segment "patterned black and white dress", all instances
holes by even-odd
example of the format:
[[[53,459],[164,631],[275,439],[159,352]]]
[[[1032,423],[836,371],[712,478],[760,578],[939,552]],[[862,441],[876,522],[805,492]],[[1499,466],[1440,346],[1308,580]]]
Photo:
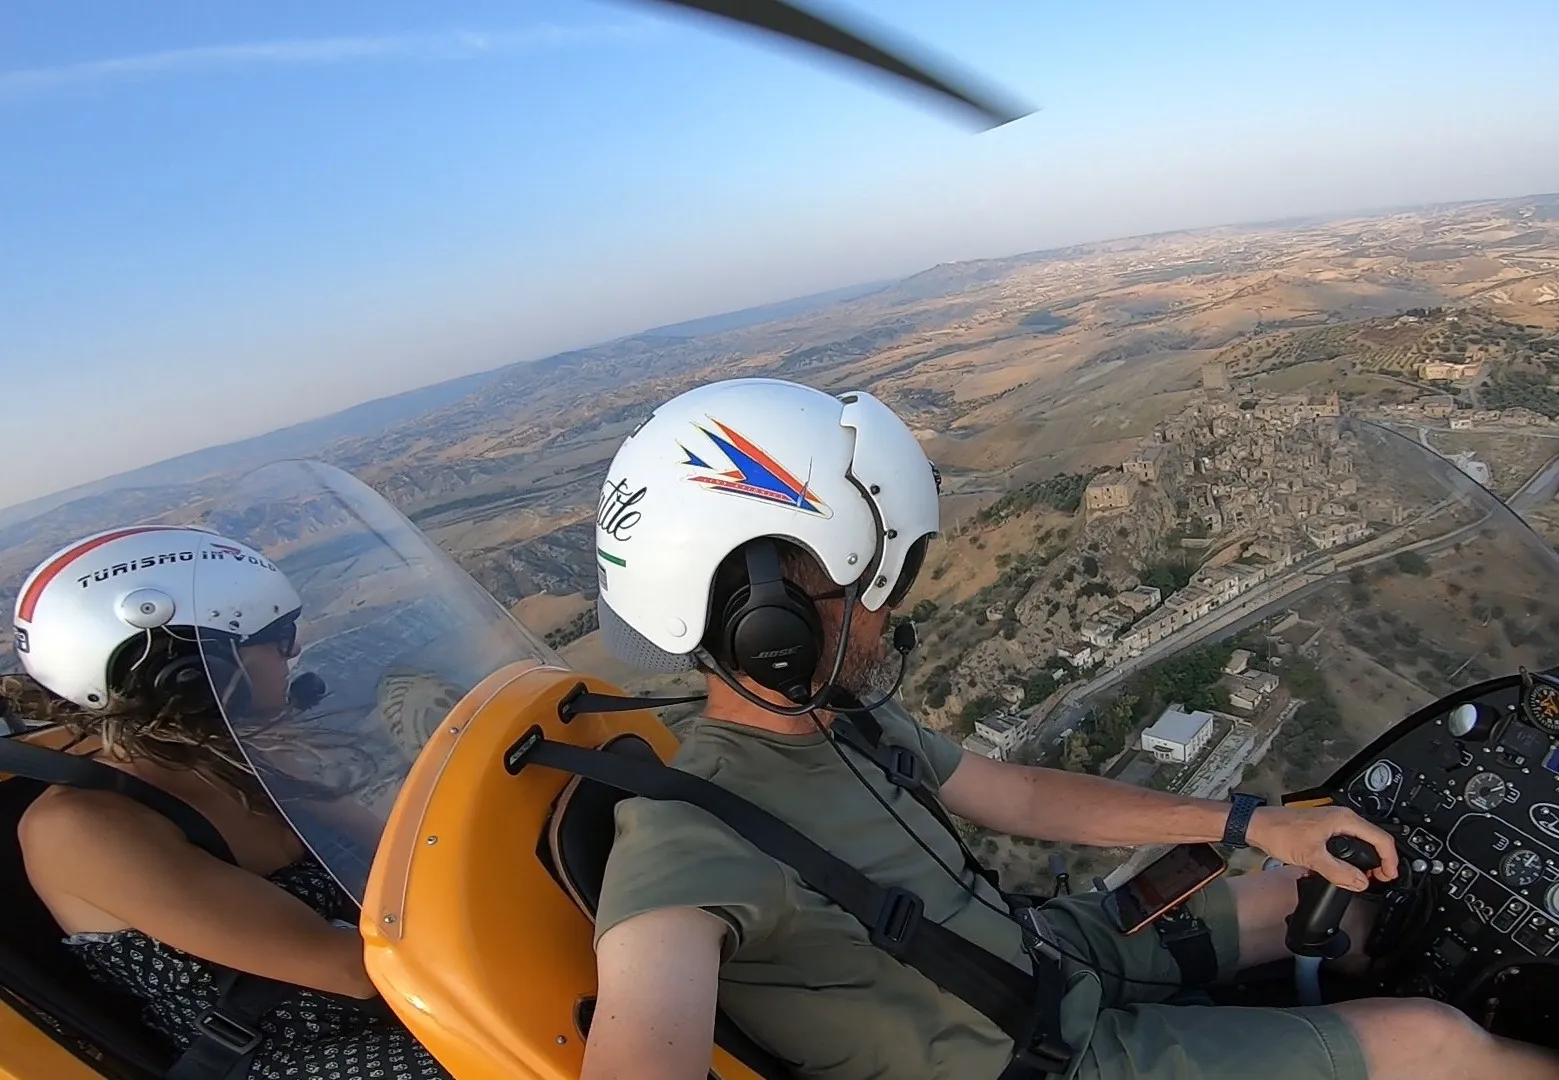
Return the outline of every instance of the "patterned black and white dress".
[[[392,1019],[379,1018],[327,997],[301,988],[265,1015],[257,1024],[265,1036],[255,1054],[249,1076],[253,1080],[450,1080],[450,1076],[402,1025]],[[97,979],[132,993],[144,1003],[144,1018],[149,1027],[165,1035],[180,1052],[195,1040],[197,1019],[217,1002],[216,970],[210,963],[157,941],[134,929],[105,933],[76,934],[64,939]],[[340,887],[316,861],[307,857],[270,875],[269,880],[300,899],[324,917],[355,923],[356,913]]]

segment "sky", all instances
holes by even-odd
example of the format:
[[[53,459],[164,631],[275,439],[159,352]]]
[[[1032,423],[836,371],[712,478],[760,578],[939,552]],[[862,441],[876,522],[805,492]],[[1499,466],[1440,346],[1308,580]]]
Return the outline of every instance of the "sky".
[[[6,381],[12,465],[0,479],[0,506],[331,412],[367,399],[677,321],[974,258],[1167,229],[1559,190],[1559,5],[1550,0],[1181,4],[1125,0],[870,0],[812,5],[931,47],[1037,107],[1035,114],[991,132],[800,49],[660,4],[605,0],[332,0],[161,0],[151,7],[110,0],[7,0],[0,8],[0,374]]]

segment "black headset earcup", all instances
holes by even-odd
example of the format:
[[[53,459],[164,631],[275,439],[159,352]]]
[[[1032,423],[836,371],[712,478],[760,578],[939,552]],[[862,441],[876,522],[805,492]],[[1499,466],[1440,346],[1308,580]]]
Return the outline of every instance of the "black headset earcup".
[[[770,540],[750,545],[747,555],[749,584],[734,591],[722,614],[722,641],[734,667],[765,688],[777,691],[799,702],[811,696],[812,682],[822,651],[822,626],[813,600],[803,590],[781,577],[777,552]]]
[[[248,710],[248,679],[243,677],[236,664],[214,652],[204,654],[196,652],[177,657],[163,665],[153,677],[151,687],[159,696],[176,701],[186,709],[208,709],[216,706],[217,692],[233,688],[223,709],[231,715],[244,715]]]

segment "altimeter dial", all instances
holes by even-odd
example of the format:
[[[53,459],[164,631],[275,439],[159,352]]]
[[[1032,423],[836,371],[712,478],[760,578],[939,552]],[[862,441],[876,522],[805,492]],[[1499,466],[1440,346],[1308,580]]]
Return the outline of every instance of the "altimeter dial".
[[[1541,878],[1543,869],[1543,860],[1536,852],[1526,849],[1517,849],[1504,856],[1499,865],[1500,876],[1503,882],[1512,889],[1523,889],[1535,883]]]

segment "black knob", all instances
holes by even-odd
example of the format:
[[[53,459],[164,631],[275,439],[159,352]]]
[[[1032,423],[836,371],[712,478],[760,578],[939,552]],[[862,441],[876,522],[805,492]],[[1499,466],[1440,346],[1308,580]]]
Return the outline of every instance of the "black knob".
[[[1373,847],[1361,839],[1347,835],[1335,835],[1328,840],[1326,846],[1328,852],[1336,858],[1366,872],[1377,868],[1382,864],[1379,855]]]

